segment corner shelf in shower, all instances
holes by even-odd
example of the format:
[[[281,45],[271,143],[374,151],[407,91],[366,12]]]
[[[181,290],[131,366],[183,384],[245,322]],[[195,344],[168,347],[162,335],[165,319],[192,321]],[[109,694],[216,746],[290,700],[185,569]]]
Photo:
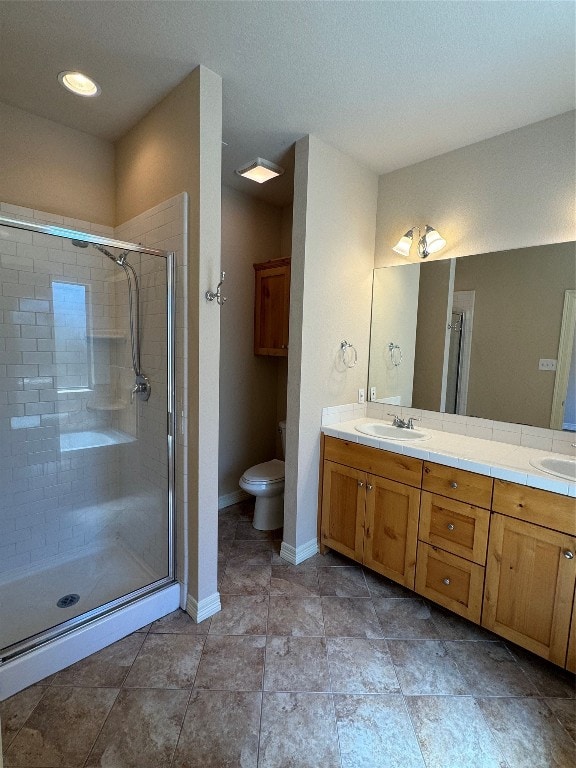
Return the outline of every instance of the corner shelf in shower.
[[[124,331],[111,329],[107,329],[105,330],[95,330],[91,331],[86,334],[87,339],[94,340],[105,340],[126,341],[126,334]]]

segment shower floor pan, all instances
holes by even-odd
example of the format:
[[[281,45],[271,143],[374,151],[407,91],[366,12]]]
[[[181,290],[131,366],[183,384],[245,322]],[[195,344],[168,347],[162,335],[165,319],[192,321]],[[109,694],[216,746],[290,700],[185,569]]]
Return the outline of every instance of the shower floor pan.
[[[2,581],[0,589],[0,649],[21,641],[158,580],[160,576],[147,567],[128,550],[115,542],[111,543],[68,560],[37,571],[32,575],[11,581]],[[58,607],[58,601],[71,604],[66,607]],[[76,603],[70,596],[78,596]]]

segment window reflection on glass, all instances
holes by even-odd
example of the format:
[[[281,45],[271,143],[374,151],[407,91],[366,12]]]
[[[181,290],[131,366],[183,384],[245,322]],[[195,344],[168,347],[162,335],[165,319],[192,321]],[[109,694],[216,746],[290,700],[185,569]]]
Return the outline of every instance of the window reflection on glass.
[[[90,353],[87,336],[87,308],[88,294],[86,285],[73,283],[52,282],[53,299],[55,354],[57,384],[59,392],[91,389],[92,381]]]

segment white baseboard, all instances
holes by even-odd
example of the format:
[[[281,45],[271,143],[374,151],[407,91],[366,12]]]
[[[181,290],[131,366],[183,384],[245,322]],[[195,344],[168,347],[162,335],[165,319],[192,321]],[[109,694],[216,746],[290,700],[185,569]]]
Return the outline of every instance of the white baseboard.
[[[221,610],[220,594],[217,592],[212,595],[198,602],[188,594],[186,605],[186,612],[198,623],[199,623],[217,613]]]
[[[231,493],[220,496],[218,500],[218,508],[219,510],[231,505],[235,504],[250,498],[250,494],[241,489],[239,489]]]
[[[315,538],[296,548],[282,541],[281,547],[280,556],[292,564],[296,566],[319,552],[318,540]]]
[[[48,643],[3,664],[0,668],[0,701],[92,654],[100,650],[153,621],[170,613],[179,607],[179,584],[175,583],[103,617],[93,623],[79,628]]]

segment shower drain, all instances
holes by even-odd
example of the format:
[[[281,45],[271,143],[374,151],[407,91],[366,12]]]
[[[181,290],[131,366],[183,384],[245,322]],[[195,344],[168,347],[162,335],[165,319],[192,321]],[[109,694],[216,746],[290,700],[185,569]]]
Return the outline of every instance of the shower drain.
[[[75,605],[79,601],[80,597],[78,594],[72,593],[64,596],[60,598],[57,602],[57,607],[64,608],[69,607]]]

